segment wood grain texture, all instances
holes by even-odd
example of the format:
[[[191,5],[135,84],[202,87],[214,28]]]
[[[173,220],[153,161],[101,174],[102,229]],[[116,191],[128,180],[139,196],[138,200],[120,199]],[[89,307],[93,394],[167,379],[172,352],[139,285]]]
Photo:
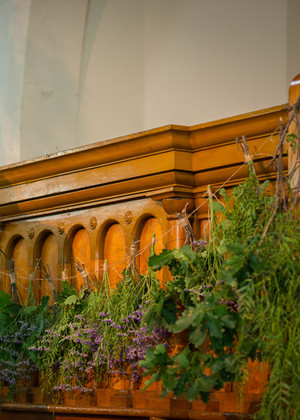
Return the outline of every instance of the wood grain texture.
[[[105,238],[104,251],[104,260],[107,260],[108,267],[108,275],[110,283],[110,287],[114,289],[116,285],[122,278],[122,273],[124,269],[125,269],[129,262],[129,258],[125,259],[126,255],[125,246],[125,238],[124,233],[122,227],[118,224],[113,224],[108,230]]]
[[[37,159],[0,168],[0,177],[2,188],[0,200],[0,220],[16,220],[32,213],[40,215],[80,208],[84,206],[123,200],[132,200],[135,196],[146,197],[149,193],[154,195],[157,190],[172,188],[188,188],[192,194],[193,189],[205,184],[223,182],[243,163],[244,157],[237,152],[234,142],[236,137],[247,136],[251,150],[258,150],[266,139],[279,127],[280,117],[285,122],[288,117],[288,108],[284,105],[191,127],[168,126],[129,136],[68,151]],[[266,142],[260,153],[259,162],[266,161],[276,146],[275,139]],[[240,173],[239,179],[245,177],[246,173]]]
[[[193,228],[199,237],[204,235],[208,227],[209,214],[204,195],[209,183],[213,190],[219,188],[230,178],[229,190],[248,176],[243,154],[236,149],[235,138],[246,135],[251,153],[259,152],[255,159],[255,170],[262,179],[274,176],[271,166],[267,168],[267,163],[276,146],[277,134],[270,135],[278,128],[280,117],[285,122],[288,116],[288,109],[283,105],[221,120],[189,127],[172,125],[52,155],[0,168],[0,218],[5,224],[0,240],[0,247],[15,259],[16,273],[22,300],[26,299],[30,273],[35,268],[36,258],[40,257],[44,265],[49,265],[52,276],[60,278],[63,269],[67,267],[70,283],[79,291],[83,286],[84,280],[74,267],[77,262],[84,263],[88,273],[96,272],[101,278],[103,263],[107,258],[110,284],[113,289],[121,277],[122,270],[129,264],[132,235],[140,241],[138,250],[143,251],[137,260],[142,273],[146,273],[153,231],[161,239],[155,244],[157,253],[163,248],[180,248],[185,242],[185,234],[177,216],[190,201],[190,211],[197,210]],[[200,419],[240,418],[239,413],[244,410],[251,417],[257,401],[261,396],[268,377],[268,369],[251,364],[252,375],[244,396],[244,408],[239,407],[239,398],[231,385],[226,386],[221,392],[214,393],[208,405],[198,401],[190,403],[183,399],[175,400],[169,395],[162,400],[159,394],[161,385],[155,383],[148,392],[142,394],[136,390],[122,394],[130,385],[124,381],[119,381],[113,388],[102,390],[96,389],[94,395],[64,397],[64,404],[56,408],[55,418],[62,420],[66,418],[128,419],[133,417],[143,419],[155,418]],[[1,419],[7,420],[18,418],[32,420],[52,418],[53,406],[42,396],[39,387],[33,390],[33,404],[7,404],[2,406]],[[42,280],[39,295],[50,292],[49,285]],[[2,289],[7,287],[7,279],[2,275],[0,280]],[[36,235],[30,239],[27,232],[33,227]],[[91,228],[90,217],[96,218],[97,224]],[[124,216],[129,209],[132,215],[130,220]],[[26,396],[18,395],[19,401],[26,401]],[[286,155],[284,162],[286,170],[288,165]],[[61,283],[54,283],[58,289]]]
[[[84,286],[84,280],[81,274],[77,270],[76,266],[79,262],[81,266],[84,264],[87,273],[89,274],[91,270],[90,269],[90,243],[88,234],[85,229],[81,229],[76,232],[72,244],[72,265],[71,269],[72,277],[71,283],[74,288],[79,292]]]
[[[28,255],[27,245],[24,237],[17,240],[14,246],[12,254],[12,258],[14,259],[15,265],[15,272],[17,281],[17,285],[20,299],[20,303],[24,303],[26,301],[28,293],[30,281],[29,280]],[[35,296],[36,298],[39,296]]]
[[[153,218],[149,218],[144,224],[140,239],[140,251],[143,250],[143,252],[140,256],[139,261],[139,269],[141,274],[146,274],[148,269],[148,260],[151,253],[152,239],[154,233],[157,239],[154,246],[155,248],[155,253],[158,254],[162,251],[163,247],[162,240],[162,230],[160,225],[157,219]],[[159,280],[162,282],[163,273],[159,271],[158,276]]]
[[[58,251],[57,240],[53,234],[49,234],[43,242],[41,249],[41,261],[42,265],[47,269],[48,273],[50,272],[51,278],[53,282],[53,285],[56,291],[60,290],[61,286],[57,280],[58,276]],[[41,279],[40,284],[39,299],[44,295],[49,296],[49,304],[53,304],[53,294],[49,283],[45,275],[41,274],[39,279]]]

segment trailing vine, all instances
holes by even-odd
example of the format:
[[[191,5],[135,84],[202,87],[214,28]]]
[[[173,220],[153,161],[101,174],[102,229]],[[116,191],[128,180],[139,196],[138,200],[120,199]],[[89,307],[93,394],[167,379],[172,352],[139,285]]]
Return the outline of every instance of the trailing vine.
[[[229,194],[223,189],[219,191],[219,198],[209,194],[211,222],[209,236],[204,240],[196,241],[185,212],[181,216],[189,245],[173,250],[165,250],[159,255],[151,254],[147,275],[140,275],[135,264],[135,247],[133,242],[130,263],[116,289],[110,290],[106,269],[99,285],[92,288],[85,273],[85,288],[78,292],[65,281],[61,293],[53,293],[54,305],[48,308],[48,297],[43,297],[39,305],[34,301],[31,284],[27,300],[23,306],[19,304],[15,281],[12,282],[12,296],[0,291],[0,393],[6,386],[10,392],[2,397],[12,399],[22,379],[30,379],[37,368],[41,371],[44,390],[55,395],[60,390],[90,392],[97,386],[112,385],[115,380],[126,379],[131,383],[140,383],[142,375],[151,375],[146,387],[154,381],[162,381],[164,395],[173,391],[175,398],[184,395],[190,400],[199,398],[208,403],[211,391],[223,388],[226,382],[239,382],[242,390],[248,379],[248,360],[266,362],[270,368],[270,377],[256,419],[300,419],[300,274],[299,252],[300,248],[299,205],[300,176],[291,189],[290,182],[299,169],[296,165],[287,176],[283,168],[284,142],[290,119],[285,129],[281,128],[280,142],[271,161],[278,175],[273,186],[267,181],[260,183],[255,171],[246,140],[238,141],[249,167],[249,177]],[[168,266],[173,278],[162,289],[154,272]],[[182,345],[171,349],[167,343],[169,334],[180,337]],[[299,150],[299,137],[289,134],[287,140],[293,151]]]
[[[234,188],[230,197],[223,188],[220,192],[223,202],[210,200],[211,219],[211,231],[208,245],[184,247],[179,250],[165,250],[159,255],[150,257],[149,266],[156,270],[168,265],[174,280],[167,283],[166,289],[158,291],[146,317],[150,330],[154,321],[176,335],[184,331],[189,339],[184,347],[171,354],[162,346],[147,350],[146,359],[141,364],[152,376],[147,385],[156,380],[162,380],[165,394],[173,390],[175,396],[185,395],[190,401],[200,396],[204,402],[208,402],[210,391],[222,388],[227,381],[245,382],[247,378],[247,364],[249,359],[269,362],[270,378],[259,412],[255,416],[259,419],[281,419],[298,418],[300,414],[299,396],[300,392],[300,354],[299,350],[300,324],[300,266],[299,257],[300,241],[299,212],[293,204],[294,200],[293,191],[285,192],[286,203],[278,202],[279,189],[274,193],[267,182],[260,185],[250,163],[249,177],[240,185]]]

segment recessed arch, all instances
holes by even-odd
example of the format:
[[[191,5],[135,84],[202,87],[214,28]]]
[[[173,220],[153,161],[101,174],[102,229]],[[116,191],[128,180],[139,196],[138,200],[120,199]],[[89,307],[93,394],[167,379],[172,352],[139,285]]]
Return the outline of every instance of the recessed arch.
[[[80,267],[84,267],[87,274],[91,274],[91,256],[90,237],[88,232],[82,224],[76,224],[72,226],[67,235],[64,247],[64,267],[66,270],[69,282],[78,292],[84,287],[84,279],[77,269],[78,264],[80,264]]]
[[[148,269],[148,261],[151,254],[151,251],[153,240],[153,236],[154,234],[155,241],[154,245],[155,253],[158,254],[162,251],[163,247],[162,240],[161,241],[162,234],[162,230],[161,226],[159,222],[156,217],[147,217],[146,221],[145,218],[139,229],[140,233],[139,240],[139,270],[141,274],[146,274]],[[159,273],[159,278],[162,279],[162,273]]]
[[[77,267],[86,271],[89,275],[91,266],[90,243],[90,239],[87,230],[83,228],[80,229],[78,229],[73,238],[71,247],[72,253],[71,262],[72,264],[71,269],[72,279],[71,283],[76,290],[79,291],[85,286],[85,281],[83,275],[78,271]]]
[[[49,282],[46,274],[44,270],[46,270],[49,275],[50,273],[51,280],[55,290],[58,291],[61,285],[57,279],[58,275],[58,245],[57,240],[53,232],[47,229],[41,233],[37,239],[34,250],[34,266],[38,261],[40,267],[36,275],[39,282],[39,298],[45,295],[49,296],[49,301],[51,305],[54,301],[53,293]]]
[[[109,224],[104,238],[103,245],[103,261],[107,260],[108,270],[107,268],[111,288],[115,288],[117,283],[121,280],[123,271],[126,267],[128,263],[126,260],[125,235],[123,230],[120,224],[116,223]]]
[[[5,253],[9,260],[14,259],[14,270],[16,278],[16,281],[20,303],[23,305],[27,298],[30,284],[29,276],[28,257],[28,251],[26,241],[21,235],[16,235],[11,238],[9,242]],[[7,261],[6,265],[7,273],[9,269],[9,261]],[[10,283],[9,277],[7,277],[8,281],[7,287]]]
[[[105,239],[108,231],[111,226],[115,224],[119,224],[117,220],[111,218],[104,221],[99,229],[99,231],[96,243],[97,248],[96,253],[96,258],[103,260],[105,251],[104,252]]]

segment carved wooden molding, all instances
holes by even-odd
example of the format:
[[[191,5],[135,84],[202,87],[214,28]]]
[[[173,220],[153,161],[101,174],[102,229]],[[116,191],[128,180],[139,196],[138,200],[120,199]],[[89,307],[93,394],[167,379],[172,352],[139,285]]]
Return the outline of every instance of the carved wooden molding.
[[[256,161],[257,173],[262,176],[267,173],[272,177],[271,166],[267,169],[265,164],[274,150],[276,142],[276,134],[273,141],[267,141],[268,137],[279,125],[279,118],[288,119],[288,110],[286,106],[279,106],[206,124],[189,127],[171,125],[63,152],[0,168],[0,183],[2,187],[0,199],[0,221],[16,220],[29,216],[46,215],[54,212],[59,213],[80,208],[146,197],[150,197],[156,200],[173,197],[184,197],[193,199],[199,192],[199,188],[205,190],[208,184],[220,185],[230,177],[237,183],[247,175],[246,165],[235,173],[244,160],[243,154],[236,149],[235,138],[243,135],[247,137],[251,152],[261,148],[259,156]]]

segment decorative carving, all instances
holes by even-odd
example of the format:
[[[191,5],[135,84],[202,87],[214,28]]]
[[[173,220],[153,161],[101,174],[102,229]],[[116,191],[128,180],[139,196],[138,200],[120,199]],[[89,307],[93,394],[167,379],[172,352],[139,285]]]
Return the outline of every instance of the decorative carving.
[[[34,237],[35,233],[34,229],[35,228],[32,227],[28,228],[27,233],[28,233],[28,237],[31,239]]]
[[[178,220],[179,218],[179,214],[185,209],[187,214],[190,214],[194,209],[194,200],[189,198],[167,198],[162,200],[162,204],[164,209],[168,215],[167,218],[169,220]]]
[[[124,216],[124,219],[126,224],[130,224],[132,221],[133,215],[131,211],[127,211]]]
[[[58,225],[58,230],[59,234],[63,234],[65,230],[65,226],[63,222],[60,222]]]
[[[97,218],[94,216],[93,215],[90,219],[89,224],[91,229],[94,230],[96,228],[97,224]]]

